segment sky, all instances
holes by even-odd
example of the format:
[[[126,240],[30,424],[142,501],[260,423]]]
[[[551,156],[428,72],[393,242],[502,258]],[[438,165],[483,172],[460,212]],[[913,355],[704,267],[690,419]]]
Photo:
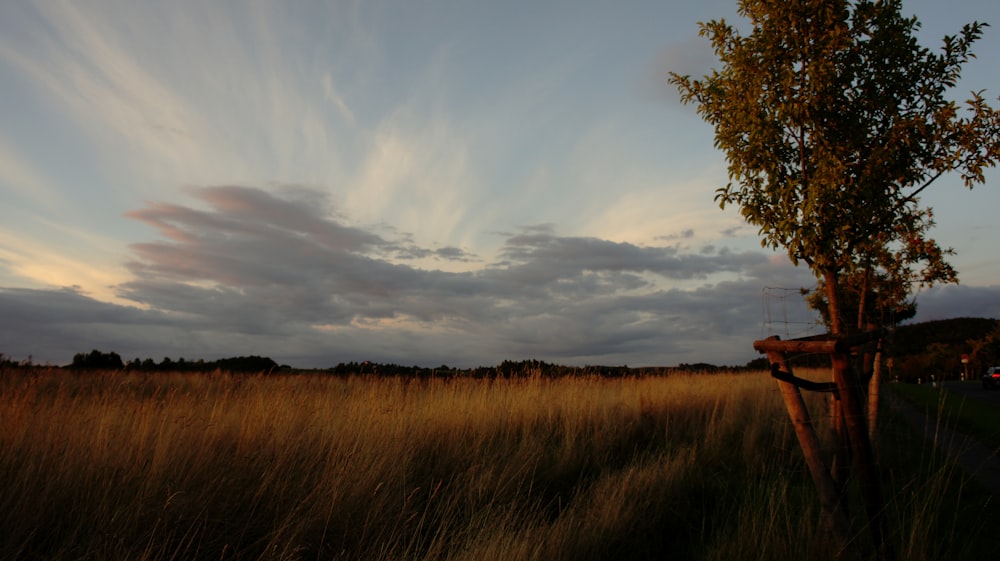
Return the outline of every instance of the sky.
[[[262,355],[301,368],[367,360],[410,365],[471,367],[527,358],[569,365],[743,364],[755,358],[752,341],[774,333],[786,337],[822,332],[797,291],[815,284],[810,271],[767,249],[734,208],[719,210],[713,192],[727,182],[724,158],[713,146],[712,131],[667,83],[668,72],[703,76],[715,63],[707,40],[697,36],[697,22],[721,18],[737,22],[735,0],[202,1],[0,0],[0,354],[58,365],[92,349],[157,360]],[[961,284],[918,291],[918,321],[970,316],[1000,318],[1000,262],[993,232],[1000,201],[1000,174],[991,170],[985,184],[970,192],[957,177],[943,177],[922,198],[938,220],[933,237],[952,249]],[[955,95],[983,89],[994,103],[1000,94],[1000,4],[992,0],[904,1],[904,11],[922,19],[921,42],[931,47],[973,20],[996,23],[979,43]]]

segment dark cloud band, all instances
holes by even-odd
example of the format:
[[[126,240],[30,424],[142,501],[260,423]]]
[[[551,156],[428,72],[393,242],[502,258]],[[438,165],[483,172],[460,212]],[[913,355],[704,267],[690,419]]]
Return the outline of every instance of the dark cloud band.
[[[762,332],[762,287],[812,285],[811,274],[769,254],[711,249],[688,254],[673,246],[645,247],[586,237],[563,237],[547,225],[526,227],[505,235],[496,260],[471,271],[451,272],[414,266],[412,258],[475,263],[480,259],[456,247],[422,248],[404,234],[391,238],[341,222],[321,192],[297,188],[279,196],[252,186],[191,188],[190,192],[205,208],[155,202],[126,215],[158,230],[158,240],[133,245],[129,266],[134,278],[116,287],[118,296],[135,307],[99,302],[75,290],[0,289],[0,331],[9,354],[22,353],[64,362],[75,353],[98,347],[129,355],[205,357],[263,354],[300,366],[326,366],[348,360],[373,360],[412,364],[446,363],[472,366],[510,359],[534,358],[571,364],[669,365],[687,361],[738,365],[754,357],[750,344]],[[999,316],[997,288],[948,287],[922,295],[921,311],[930,316],[961,311],[954,298],[981,303],[969,314]]]

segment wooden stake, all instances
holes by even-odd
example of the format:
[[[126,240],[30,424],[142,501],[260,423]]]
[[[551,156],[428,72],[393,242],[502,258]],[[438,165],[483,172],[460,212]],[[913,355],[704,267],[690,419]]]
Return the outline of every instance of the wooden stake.
[[[872,376],[869,381],[868,392],[868,425],[870,442],[875,445],[878,419],[879,397],[881,382],[881,338],[878,342],[872,367]]]
[[[830,353],[833,365],[833,376],[839,400],[832,402],[833,426],[839,433],[835,473],[831,474],[819,455],[819,446],[797,387],[786,381],[779,381],[783,397],[793,422],[814,481],[820,494],[824,517],[828,519],[833,536],[843,544],[850,544],[846,519],[846,484],[851,464],[856,472],[873,542],[879,560],[894,560],[894,551],[885,541],[883,510],[884,505],[869,432],[865,393],[855,372],[850,366],[848,354],[853,348],[872,341],[881,335],[878,330],[864,333],[846,336],[837,334],[787,341],[774,337],[754,342],[754,348],[760,352],[766,352],[770,361],[779,363],[785,372],[791,372],[784,360],[784,352]]]
[[[820,496],[822,517],[823,522],[839,545],[841,555],[847,551],[850,543],[849,528],[845,512],[840,507],[840,500],[836,485],[827,466],[822,457],[819,441],[799,389],[791,383],[779,380],[778,384],[812,478]],[[768,359],[772,364],[778,364],[782,371],[792,373],[782,352],[772,350],[767,353]]]

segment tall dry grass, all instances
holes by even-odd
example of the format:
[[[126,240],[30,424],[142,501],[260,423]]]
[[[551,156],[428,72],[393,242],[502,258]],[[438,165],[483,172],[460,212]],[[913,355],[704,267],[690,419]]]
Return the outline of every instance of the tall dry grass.
[[[59,371],[7,372],[0,375],[0,559],[75,559],[195,560],[248,559],[471,560],[783,559],[832,558],[830,546],[817,527],[817,503],[774,382],[764,374],[615,379],[415,380],[396,378],[108,373],[76,374]]]

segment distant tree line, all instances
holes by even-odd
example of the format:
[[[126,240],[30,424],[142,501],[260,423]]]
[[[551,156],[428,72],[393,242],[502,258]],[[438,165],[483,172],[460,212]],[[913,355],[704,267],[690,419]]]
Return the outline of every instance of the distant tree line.
[[[278,373],[307,372],[346,376],[351,375],[426,378],[470,377],[475,378],[503,378],[589,376],[613,378],[669,375],[683,372],[706,374],[768,369],[769,365],[764,357],[752,360],[743,366],[720,366],[708,363],[682,363],[673,367],[642,367],[590,365],[584,366],[565,366],[532,359],[519,361],[506,360],[496,366],[480,366],[473,368],[454,368],[444,364],[432,368],[365,361],[342,362],[330,368],[305,370],[279,364],[270,358],[258,356],[241,356],[207,361],[164,358],[158,362],[150,358],[125,361],[117,352],[104,352],[96,350],[77,354],[66,368],[76,370],[114,370],[152,372],[211,372],[215,370],[238,373]],[[928,380],[932,374],[939,379],[956,378],[967,368],[961,361],[964,354],[968,357],[968,373],[976,378],[990,366],[1000,366],[1000,320],[984,318],[958,318],[899,326],[892,330],[885,342],[884,349],[887,365],[887,378],[905,381]],[[796,358],[796,365],[803,366],[828,367],[830,361],[824,356],[806,356]],[[30,360],[16,361],[0,353],[0,368],[21,368],[34,366]]]
[[[96,350],[74,355],[72,363],[64,367],[73,370],[110,370],[152,372],[205,372],[220,371],[240,373],[322,373],[341,376],[364,376],[434,378],[470,377],[475,378],[505,378],[591,376],[611,378],[670,375],[681,372],[706,374],[766,368],[756,360],[743,367],[719,366],[707,363],[683,364],[672,367],[640,367],[592,365],[582,366],[566,366],[533,359],[518,361],[506,360],[495,366],[481,366],[473,368],[454,368],[444,364],[433,368],[366,361],[340,363],[333,367],[321,369],[295,369],[287,365],[280,365],[270,358],[257,356],[244,356],[207,361],[202,359],[194,360],[163,358],[159,363],[150,358],[124,361],[117,352],[104,352]],[[12,362],[10,366],[25,364]]]
[[[269,357],[253,356],[241,356],[207,361],[203,359],[192,360],[164,358],[158,362],[151,358],[124,360],[118,352],[105,352],[95,349],[87,353],[76,353],[71,363],[62,367],[71,371],[104,370],[150,372],[208,372],[219,371],[239,373],[323,373],[342,376],[350,375],[426,378],[470,377],[475,378],[504,378],[590,376],[613,378],[619,377],[662,376],[684,372],[705,374],[763,369],[767,367],[766,359],[756,359],[743,366],[720,366],[708,363],[684,363],[670,367],[640,367],[595,365],[577,366],[560,365],[534,359],[516,361],[506,360],[495,366],[480,366],[473,368],[454,368],[444,364],[433,368],[366,361],[342,362],[333,367],[316,369],[298,369],[284,364],[280,365]],[[0,353],[0,368],[30,368],[38,366],[30,359],[18,361]]]
[[[150,358],[143,359],[137,358],[124,362],[117,352],[103,352],[95,349],[88,353],[75,354],[72,362],[67,368],[75,370],[120,370],[154,372],[211,372],[217,370],[232,372],[272,372],[289,368],[288,366],[279,366],[272,358],[256,356],[241,356],[208,361],[201,359],[190,361],[180,358],[175,361],[165,356],[159,363]]]
[[[745,370],[751,367],[736,367],[718,366],[706,363],[688,364],[681,364],[675,367],[647,367],[631,368],[626,365],[618,366],[591,365],[581,366],[570,366],[554,364],[534,359],[518,361],[506,360],[495,366],[480,366],[473,368],[454,368],[444,365],[434,368],[377,363],[368,361],[341,363],[324,371],[334,375],[364,375],[398,377],[433,378],[467,377],[492,379],[497,378],[523,378],[538,377],[547,378],[591,376],[611,378],[666,375],[682,372],[711,373]]]
[[[16,360],[12,357],[0,352],[0,369],[7,368],[29,368],[34,366],[31,356],[24,360]]]

